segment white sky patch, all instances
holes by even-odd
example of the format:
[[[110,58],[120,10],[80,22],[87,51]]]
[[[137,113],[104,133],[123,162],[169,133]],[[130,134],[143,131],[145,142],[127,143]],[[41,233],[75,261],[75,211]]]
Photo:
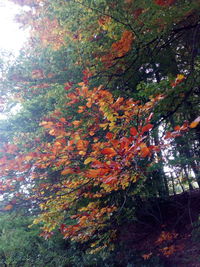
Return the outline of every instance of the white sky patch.
[[[14,21],[15,15],[20,13],[20,11],[21,7],[7,0],[0,0],[0,49],[6,50],[10,51],[16,55],[18,54],[20,49],[23,45],[27,39],[28,35],[27,31],[20,29],[20,25]]]
[[[8,0],[0,0],[0,57],[4,58],[5,57],[10,57],[8,58],[7,58],[7,62],[11,61],[11,63],[13,59],[19,55],[20,50],[25,44],[28,39],[29,33],[28,35],[28,30],[25,31],[24,29],[20,28],[20,24],[19,24],[15,21],[15,17],[16,15],[21,13],[21,11],[29,9],[28,7],[22,7],[13,3]],[[0,120],[3,119],[7,118],[7,114],[0,112]],[[16,111],[16,107],[13,112],[15,113]],[[3,53],[6,52],[5,54]]]

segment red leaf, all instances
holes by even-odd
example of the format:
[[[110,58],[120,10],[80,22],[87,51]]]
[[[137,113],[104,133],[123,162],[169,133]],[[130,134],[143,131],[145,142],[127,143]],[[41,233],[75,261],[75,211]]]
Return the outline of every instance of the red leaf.
[[[73,84],[72,82],[68,82],[66,83],[65,84],[65,85],[64,89],[66,90],[70,90]]]
[[[147,132],[153,128],[153,125],[152,124],[149,124],[145,125],[142,129],[142,133]]]
[[[136,136],[138,133],[135,127],[132,127],[130,130],[130,134],[134,136]]]
[[[164,135],[164,139],[168,139],[172,138],[172,133],[171,132],[167,132],[165,136]]]
[[[61,233],[64,233],[65,232],[66,224],[61,224],[60,229]]]
[[[139,8],[133,11],[134,20],[135,18],[137,20],[139,16],[143,13],[144,9],[143,8]]]
[[[109,132],[106,134],[106,138],[110,140],[113,138],[113,134]]]
[[[176,0],[155,0],[155,3],[160,6],[169,6],[175,3]]]

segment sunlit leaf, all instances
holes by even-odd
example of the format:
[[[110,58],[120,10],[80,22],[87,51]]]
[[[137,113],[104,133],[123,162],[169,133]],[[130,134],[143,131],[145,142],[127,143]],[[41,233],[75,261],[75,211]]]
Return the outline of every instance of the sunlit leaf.
[[[198,125],[200,121],[200,116],[196,118],[189,126],[191,128],[196,128]]]

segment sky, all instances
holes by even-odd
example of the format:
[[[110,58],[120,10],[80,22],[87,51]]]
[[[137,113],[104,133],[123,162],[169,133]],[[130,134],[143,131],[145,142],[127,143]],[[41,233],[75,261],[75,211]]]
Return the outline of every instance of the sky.
[[[15,15],[19,13],[20,11],[20,7],[7,0],[0,0],[0,49],[12,51],[13,53],[17,55],[20,49],[23,45],[25,42],[27,38],[27,33],[21,29],[20,30],[19,24],[17,24],[14,20]]]
[[[20,13],[21,6],[16,5],[8,0],[0,0],[0,51],[6,51],[11,52],[14,57],[15,57],[20,54],[19,53],[20,48],[22,48],[26,41],[28,37],[28,33],[21,29],[20,30],[20,25],[14,21],[15,16]],[[6,118],[6,114],[0,112],[0,120]]]

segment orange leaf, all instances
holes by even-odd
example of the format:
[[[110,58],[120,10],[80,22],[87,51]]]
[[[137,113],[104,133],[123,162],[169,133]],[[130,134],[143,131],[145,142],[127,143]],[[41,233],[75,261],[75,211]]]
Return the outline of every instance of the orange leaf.
[[[68,168],[64,169],[61,173],[63,175],[69,174],[74,172],[70,169]]]
[[[102,176],[106,174],[111,170],[107,168],[100,168],[98,169],[92,169],[88,170],[87,175],[87,176],[91,178],[95,178],[99,176]]]
[[[175,126],[174,129],[175,131],[179,131],[181,127],[178,125],[179,126]]]
[[[150,254],[143,254],[142,256],[144,260],[146,260],[150,258],[152,254],[153,253],[148,253]]]
[[[84,106],[79,106],[78,109],[79,107],[78,112],[79,113],[85,112],[83,111],[87,108]]]
[[[3,210],[8,211],[12,209],[13,207],[13,205],[12,205],[8,204],[10,205],[5,206]]]
[[[103,26],[109,23],[111,19],[109,16],[101,16],[98,20],[98,24],[101,26]]]
[[[71,123],[75,126],[79,126],[81,122],[81,121],[76,120]]]
[[[91,178],[95,178],[100,175],[101,170],[99,169],[91,169],[87,172],[87,176]]]
[[[149,155],[150,151],[148,147],[142,147],[141,150],[140,156],[143,157],[145,157]]]
[[[85,151],[87,148],[89,141],[83,140],[81,140],[81,139],[77,141],[77,149],[80,151]]]
[[[62,117],[62,118],[59,119],[61,122],[66,123],[66,119]]]
[[[90,136],[94,136],[95,134],[95,132],[94,131],[90,131],[89,134]]]
[[[135,127],[132,127],[130,130],[130,134],[134,136],[136,136],[138,133]]]
[[[52,127],[54,123],[50,121],[46,122],[48,121],[42,121],[39,125],[44,127],[45,128],[51,128]]]
[[[115,156],[117,154],[115,150],[112,148],[104,148],[101,152],[102,154],[107,155],[111,157]]]
[[[198,123],[199,125],[200,120],[200,116],[196,118],[189,126],[190,128],[194,128],[197,127]]]

